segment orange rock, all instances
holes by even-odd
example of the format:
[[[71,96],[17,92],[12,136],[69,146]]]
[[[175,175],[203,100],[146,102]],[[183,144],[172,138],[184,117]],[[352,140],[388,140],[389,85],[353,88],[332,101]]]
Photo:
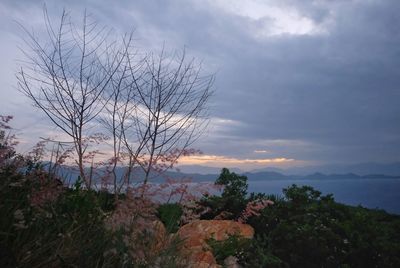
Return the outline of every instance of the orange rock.
[[[157,220],[153,220],[149,225],[149,227],[152,233],[153,238],[152,249],[153,251],[158,252],[162,250],[165,245],[166,241],[168,237],[166,229],[164,225],[161,221]]]
[[[178,232],[181,238],[186,238],[191,240],[202,239],[202,240],[211,238],[212,237],[219,241],[227,239],[231,235],[237,235],[241,236],[245,238],[252,238],[254,235],[254,229],[249,225],[240,223],[235,221],[227,220],[199,220],[190,223],[181,227]]]
[[[183,238],[183,249],[190,254],[191,264],[189,267],[203,267],[220,267],[216,262],[214,257],[206,241],[208,239],[213,238],[218,241],[222,241],[226,239],[231,235],[237,235],[246,238],[252,238],[254,235],[254,229],[249,225],[229,220],[198,220],[183,226],[179,229],[177,233],[182,240]]]
[[[202,263],[215,264],[215,260],[213,255],[211,251],[198,251],[194,256],[193,261],[196,263]]]
[[[217,264],[213,255],[211,251],[195,250],[193,251],[192,251],[190,255],[190,259],[187,265],[187,267],[192,268],[217,268],[221,267],[221,266]]]

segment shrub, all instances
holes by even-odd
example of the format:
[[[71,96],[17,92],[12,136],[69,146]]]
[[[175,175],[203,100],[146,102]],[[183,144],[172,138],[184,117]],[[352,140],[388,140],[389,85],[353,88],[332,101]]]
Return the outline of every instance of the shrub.
[[[223,168],[220,175],[214,184],[223,186],[223,191],[221,196],[205,196],[199,201],[201,205],[205,207],[210,207],[209,212],[203,214],[202,217],[204,219],[211,219],[216,217],[226,219],[238,219],[245,208],[247,203],[246,198],[248,186],[247,181],[247,177],[238,175],[236,173],[232,172],[225,168]]]
[[[308,186],[300,187],[294,185],[282,191],[285,196],[284,200],[277,200],[274,205],[262,211],[260,215],[249,219],[248,223],[255,227],[256,239],[243,262],[247,264],[259,263],[262,267],[266,260],[274,259],[282,262],[279,267],[289,266],[294,267],[337,267],[341,266],[360,267],[398,267],[400,263],[399,229],[400,225],[400,217],[388,214],[381,211],[369,210],[358,207],[352,207],[336,203],[331,195],[322,196],[320,192]]]
[[[227,239],[222,241],[218,241],[213,238],[208,239],[206,242],[210,246],[214,256],[218,264],[223,265],[225,259],[230,256],[234,256],[238,258],[242,258],[242,256],[249,248],[251,241],[250,239],[243,238],[237,235],[231,235]]]
[[[285,268],[290,266],[282,260],[278,256],[273,255],[269,247],[270,242],[268,240],[268,236],[264,235],[257,235],[251,242],[247,249],[244,253],[239,259],[239,263],[245,267],[262,267],[281,268]]]
[[[179,204],[175,203],[170,203],[168,204],[161,204],[157,209],[157,214],[160,220],[162,221],[166,228],[168,232],[173,233],[177,232],[179,228],[179,225],[181,217],[183,212],[181,207]]]
[[[103,226],[103,215],[98,207],[94,194],[80,191],[70,191],[55,198],[48,194],[49,189],[43,190],[49,184],[36,185],[41,182],[29,177],[34,174],[24,175],[13,175],[3,174],[2,182],[7,182],[8,185],[2,185],[0,196],[1,202],[0,213],[8,216],[2,217],[1,226],[1,236],[0,243],[2,248],[8,248],[9,252],[7,257],[1,260],[2,263],[14,262],[18,266],[32,267],[37,266],[55,266],[70,265],[89,266],[95,263],[104,263],[103,253],[108,246],[109,238]],[[35,193],[37,187],[41,187],[32,201],[32,197]]]

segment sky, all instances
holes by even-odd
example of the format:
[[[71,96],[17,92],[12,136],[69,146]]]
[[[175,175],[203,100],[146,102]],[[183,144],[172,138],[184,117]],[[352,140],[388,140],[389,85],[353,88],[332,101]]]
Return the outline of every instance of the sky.
[[[43,4],[46,4],[50,17],[56,21],[65,7],[79,23],[85,7],[99,23],[111,27],[121,34],[133,30],[137,48],[158,51],[164,46],[171,51],[185,48],[188,55],[202,61],[204,72],[216,75],[214,94],[209,104],[210,123],[206,133],[192,146],[202,151],[203,155],[182,159],[181,164],[237,167],[247,170],[269,166],[286,167],[309,165],[372,162],[387,163],[400,161],[400,31],[400,1],[396,0],[275,0],[176,0],[108,1],[104,0],[56,1],[0,0],[0,81],[1,85],[0,114],[12,114],[15,118],[13,124],[21,140],[21,148],[27,148],[40,137],[54,136],[58,132],[41,113],[17,90],[15,74],[24,58],[18,47],[23,47],[23,33],[18,23],[37,31],[44,30]]]

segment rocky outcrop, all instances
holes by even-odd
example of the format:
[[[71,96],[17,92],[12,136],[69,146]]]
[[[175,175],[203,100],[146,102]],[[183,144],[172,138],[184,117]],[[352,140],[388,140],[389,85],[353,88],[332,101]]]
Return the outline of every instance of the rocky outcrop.
[[[208,268],[216,267],[220,267],[216,262],[210,248],[206,242],[207,239],[213,238],[218,241],[226,240],[231,235],[237,235],[246,238],[252,238],[254,235],[254,229],[249,225],[229,220],[198,220],[183,226],[179,229],[177,233],[182,240],[183,238],[183,249],[190,257],[190,262],[188,267],[210,267]]]

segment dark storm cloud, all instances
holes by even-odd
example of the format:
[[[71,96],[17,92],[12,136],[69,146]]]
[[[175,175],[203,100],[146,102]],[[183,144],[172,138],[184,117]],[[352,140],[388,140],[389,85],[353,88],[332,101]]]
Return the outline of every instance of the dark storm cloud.
[[[272,29],[277,18],[240,15],[206,1],[69,1],[47,2],[49,13],[56,19],[64,6],[79,16],[85,7],[102,23],[124,32],[134,28],[138,47],[159,49],[165,40],[167,48],[181,49],[185,46],[190,55],[204,61],[204,70],[217,73],[216,91],[211,110],[212,117],[217,119],[207,135],[197,144],[205,153],[235,156],[255,157],[254,150],[267,150],[266,157],[283,157],[314,161],[353,161],[397,161],[400,157],[400,17],[397,13],[400,8],[400,1],[302,1],[296,0],[270,1],[272,5],[282,10],[293,9],[313,23],[315,27],[322,29],[321,33],[268,35],[255,34]],[[23,19],[23,14],[40,14],[41,6],[34,1],[4,1],[1,7]]]

